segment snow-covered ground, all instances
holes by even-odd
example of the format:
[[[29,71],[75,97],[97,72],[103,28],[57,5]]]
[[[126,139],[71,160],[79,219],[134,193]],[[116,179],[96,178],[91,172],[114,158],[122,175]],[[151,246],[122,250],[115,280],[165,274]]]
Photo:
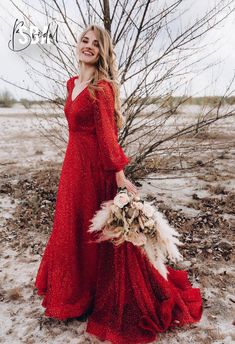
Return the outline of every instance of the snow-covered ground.
[[[85,333],[86,322],[53,320],[45,317],[40,297],[36,295],[33,284],[41,257],[35,246],[44,248],[48,236],[47,232],[33,231],[30,222],[27,228],[18,228],[15,220],[19,214],[17,208],[22,202],[21,191],[18,182],[24,179],[29,180],[35,173],[62,163],[66,145],[66,137],[61,141],[57,140],[58,148],[49,141],[50,137],[43,136],[40,128],[46,128],[53,123],[53,133],[57,132],[61,125],[66,126],[66,122],[62,115],[59,121],[51,119],[49,123],[45,118],[37,119],[32,115],[13,110],[9,116],[7,110],[0,109],[0,118],[1,173],[0,182],[0,224],[1,228],[0,237],[0,343],[24,344],[43,343],[53,344],[68,343],[75,344],[96,342]],[[223,157],[213,163],[213,168],[202,167],[199,174],[185,173],[181,171],[166,174],[160,173],[150,174],[149,179],[138,181],[142,184],[140,190],[144,197],[156,200],[157,204],[171,210],[170,215],[172,220],[185,235],[186,242],[184,267],[189,270],[193,285],[200,288],[204,299],[204,310],[202,319],[199,323],[172,330],[160,335],[156,343],[169,344],[228,344],[235,343],[235,298],[234,294],[235,284],[235,258],[231,251],[234,244],[234,186],[234,150],[225,150]],[[230,140],[234,137],[235,126],[234,119],[230,118],[221,123],[213,126],[213,133],[226,142],[226,137]],[[199,229],[191,230],[190,221],[197,224]],[[184,113],[192,115],[194,110],[187,108]],[[178,226],[181,220],[182,226]]]

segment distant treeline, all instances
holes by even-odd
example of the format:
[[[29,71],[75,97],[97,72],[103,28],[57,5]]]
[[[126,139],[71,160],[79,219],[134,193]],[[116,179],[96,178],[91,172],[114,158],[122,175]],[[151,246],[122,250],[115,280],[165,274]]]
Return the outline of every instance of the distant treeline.
[[[204,97],[191,97],[188,99],[186,99],[186,103],[188,104],[197,105],[208,105],[206,104],[212,105],[216,105],[220,103],[224,105],[227,104],[231,105],[235,104],[235,96],[226,97],[216,96],[206,96]]]
[[[146,100],[146,104],[161,104],[167,107],[172,107],[180,104],[197,105],[210,105],[215,106],[221,103],[223,105],[231,105],[235,104],[235,96],[226,97],[216,96],[193,97],[185,96],[178,97],[170,96],[165,96],[161,97],[148,97]],[[0,93],[0,107],[11,107],[15,104],[18,103],[22,104],[25,108],[29,108],[34,105],[42,105],[49,102],[59,104],[63,104],[65,100],[59,97],[58,97],[53,100],[43,101],[45,100],[29,100],[25,98],[21,98],[19,101],[14,98],[9,91],[5,91]],[[132,99],[133,103],[137,103],[141,101],[141,99]]]
[[[41,100],[30,100],[26,98],[21,98],[20,100],[16,100],[9,91],[5,91],[0,93],[0,107],[11,107],[15,104],[18,103],[22,104],[25,108],[29,108],[34,105],[42,105],[49,102],[54,103],[64,104],[64,100],[63,99],[58,97],[53,100],[47,100],[49,101]]]
[[[235,104],[235,96],[224,97],[220,96],[214,96],[194,97],[184,96],[178,97],[171,96],[168,96],[164,97],[148,97],[147,102],[149,104],[162,104],[165,106],[174,106],[178,104],[198,105],[202,106],[209,105],[215,106],[221,103],[221,105],[231,105]]]

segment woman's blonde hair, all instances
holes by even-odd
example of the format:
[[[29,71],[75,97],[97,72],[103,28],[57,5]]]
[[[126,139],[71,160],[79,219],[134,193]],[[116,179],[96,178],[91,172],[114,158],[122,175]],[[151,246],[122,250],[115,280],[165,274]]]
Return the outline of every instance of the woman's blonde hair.
[[[95,98],[95,90],[99,89],[97,82],[101,79],[105,80],[110,82],[113,87],[115,97],[114,104],[114,112],[117,128],[121,128],[124,122],[124,118],[121,112],[120,93],[120,87],[118,79],[118,71],[116,61],[116,56],[110,35],[108,31],[100,26],[95,24],[89,24],[78,37],[78,43],[80,43],[83,37],[88,31],[93,30],[96,36],[99,43],[99,58],[97,62],[96,70],[92,79],[88,86],[88,89]]]

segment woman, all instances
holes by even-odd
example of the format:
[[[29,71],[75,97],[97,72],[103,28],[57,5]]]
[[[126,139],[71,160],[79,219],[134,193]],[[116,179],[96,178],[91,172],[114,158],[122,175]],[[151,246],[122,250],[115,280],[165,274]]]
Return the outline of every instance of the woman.
[[[39,295],[44,295],[42,305],[46,308],[45,315],[59,319],[75,318],[80,319],[88,317],[86,331],[91,335],[115,344],[148,343],[157,338],[157,333],[166,331],[170,327],[199,321],[202,314],[202,300],[199,288],[193,288],[188,279],[186,271],[175,270],[168,265],[168,282],[164,279],[148,260],[141,253],[139,248],[127,242],[115,248],[111,242],[94,243],[92,235],[88,231],[91,219],[103,201],[114,198],[118,187],[126,187],[128,191],[137,194],[138,190],[125,176],[123,169],[130,161],[118,143],[117,128],[122,126],[122,116],[120,112],[119,90],[116,82],[117,74],[113,49],[110,37],[107,31],[97,25],[89,25],[79,38],[77,47],[80,75],[71,77],[67,82],[68,93],[64,110],[68,122],[69,138],[61,173],[56,202],[53,228],[39,267],[35,283]]]

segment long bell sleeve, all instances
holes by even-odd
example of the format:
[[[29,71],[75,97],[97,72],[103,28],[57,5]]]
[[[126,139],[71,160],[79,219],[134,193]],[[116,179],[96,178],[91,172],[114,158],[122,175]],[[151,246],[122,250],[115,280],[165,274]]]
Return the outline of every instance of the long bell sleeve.
[[[96,91],[95,111],[94,118],[95,125],[98,144],[99,149],[101,156],[101,160],[104,170],[109,171],[113,171],[118,172],[124,168],[130,161],[128,157],[125,154],[122,148],[118,142],[118,134],[117,127],[115,122],[114,113],[114,93],[111,85],[108,81],[102,80],[98,84],[102,89]]]

